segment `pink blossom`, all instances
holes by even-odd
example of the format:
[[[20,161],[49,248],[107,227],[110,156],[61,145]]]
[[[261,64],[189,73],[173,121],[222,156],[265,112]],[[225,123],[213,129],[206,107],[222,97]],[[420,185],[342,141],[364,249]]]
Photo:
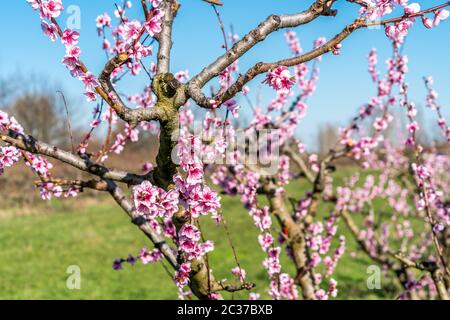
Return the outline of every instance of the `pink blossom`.
[[[50,24],[45,21],[42,21],[41,23],[41,27],[45,35],[49,36],[50,40],[53,42],[57,41],[58,33],[56,26],[52,23]]]
[[[68,45],[72,46],[77,44],[80,36],[79,32],[78,32],[74,30],[68,29],[64,31],[62,36],[61,39],[62,43]]]
[[[420,4],[416,3],[412,3],[405,7],[405,13],[410,14],[414,14],[420,11],[420,8],[421,10]]]
[[[164,191],[164,190],[152,185],[149,181],[145,181],[133,189],[134,201],[137,210],[144,215],[150,218],[163,217],[171,217],[178,209],[178,195],[176,191],[172,190],[168,192]]]
[[[26,162],[27,166],[29,166],[36,172],[42,176],[47,177],[49,176],[49,170],[53,168],[53,165],[46,159],[36,155],[29,153],[27,153],[27,157],[29,161]],[[52,188],[54,187],[52,184]]]
[[[419,126],[417,122],[415,121],[408,124],[408,131],[411,133],[415,133],[419,128]]]
[[[183,225],[179,232],[179,237],[181,238],[185,238],[196,242],[200,240],[200,231],[194,226],[190,224],[186,224],[184,225]]]
[[[196,194],[192,196],[190,201],[188,202],[190,207],[192,216],[197,217],[200,215],[206,215],[210,213],[214,216],[217,216],[217,211],[220,207],[220,197],[218,197],[216,192],[213,191],[205,185],[201,191],[197,190]]]
[[[333,279],[330,279],[329,284],[329,291],[328,289],[329,294],[333,297],[336,297],[338,292],[337,287],[337,281]]]
[[[110,48],[111,46],[110,42],[106,39],[103,40],[102,49],[105,50],[106,50]]]
[[[279,66],[274,69],[268,72],[266,76],[266,79],[262,82],[267,84],[274,89],[278,91],[289,91],[292,86],[294,85],[294,81],[291,79],[291,75],[288,68],[284,66]]]
[[[434,21],[431,19],[427,18],[424,16],[422,16],[422,20],[423,24],[426,28],[432,28],[434,24]]]
[[[335,55],[340,55],[340,49],[342,48],[342,44],[340,43],[338,43],[333,49],[332,53]]]
[[[328,294],[322,289],[320,289],[315,292],[315,297],[316,295],[317,300],[328,300]]]
[[[238,266],[231,270],[232,274],[236,276],[239,280],[239,281],[244,282],[245,280],[246,275],[246,271]]]
[[[142,171],[146,173],[152,171],[153,169],[153,164],[150,162],[145,162],[142,166]]]
[[[294,56],[296,56],[300,55],[303,51],[299,40],[297,37],[295,32],[293,31],[289,31],[285,33],[286,42],[287,41],[291,51]]]
[[[435,15],[433,22],[434,26],[437,26],[441,23],[439,22],[445,20],[449,17],[450,13],[448,10],[444,9],[443,9],[436,12]]]
[[[155,8],[159,7],[160,3],[161,5],[162,0],[150,0],[153,8]]]
[[[183,82],[189,80],[190,76],[189,75],[189,71],[187,70],[183,70],[185,71],[180,71],[175,74],[174,76],[178,81]]]
[[[187,174],[187,178],[186,180],[187,184],[191,185],[195,185],[201,183],[203,180],[203,169],[200,165],[194,164],[196,165],[189,166],[189,168]]]
[[[240,108],[240,107],[234,99],[227,100],[224,104],[231,113],[232,114],[234,118],[238,118],[239,115],[238,112]]]
[[[252,301],[257,300],[260,298],[260,294],[256,293],[253,293],[253,292],[249,294],[249,300],[254,300]]]
[[[383,118],[377,117],[379,118],[376,118],[373,125],[376,130],[381,131],[386,130],[387,126],[388,126],[388,122]]]
[[[139,33],[142,27],[140,22],[136,20],[129,22],[124,25],[124,35],[123,33],[124,38],[127,42],[129,40],[133,40],[137,39]]]
[[[88,102],[93,102],[97,100],[97,94],[93,91],[89,91],[89,90],[84,93],[84,95],[85,95]]]
[[[0,110],[0,130],[6,130],[8,126],[10,121],[9,122],[9,117],[7,113]]]
[[[79,65],[79,59],[81,54],[81,50],[79,47],[75,46],[67,46],[66,49],[66,54],[63,59],[63,64],[65,64],[70,71],[75,70]]]
[[[426,167],[422,165],[418,165],[414,163],[412,165],[413,170],[415,171],[417,175],[420,179],[424,180],[428,179],[431,175],[430,172],[427,167]]]
[[[267,250],[273,243],[273,238],[271,234],[269,233],[265,233],[263,234],[258,236],[259,243],[264,251],[268,251]]]
[[[200,257],[214,249],[214,245],[212,241],[207,241],[202,244],[199,243],[201,236],[200,231],[194,226],[190,224],[184,224],[178,233],[178,245],[180,250],[184,255],[185,259],[189,261]]]
[[[104,15],[100,15],[96,18],[96,22],[97,28],[109,27],[111,24],[111,20],[110,16],[106,13],[102,14]]]
[[[41,17],[44,18],[50,19],[52,18],[56,18],[60,16],[62,10],[64,10],[63,4],[62,4],[61,0],[41,0],[40,7]],[[32,7],[34,8],[35,6],[32,2]]]
[[[178,271],[176,271],[175,276],[175,281],[176,283],[179,288],[183,288],[185,286],[189,283],[189,277],[191,270],[191,268],[190,263],[184,263],[182,264],[181,264]]]
[[[16,148],[11,146],[7,146],[5,147],[0,147],[0,164],[4,167],[10,167],[19,160],[19,158],[21,155],[20,151]]]
[[[36,0],[26,0],[30,5],[33,9],[34,10],[36,10],[40,8],[40,5],[38,1]]]
[[[99,85],[97,80],[95,76],[90,72],[88,72],[86,73],[80,77],[80,79],[83,83],[88,91],[94,91],[97,86]]]
[[[289,171],[290,165],[290,160],[288,156],[281,156],[279,160],[279,171],[278,182],[280,186],[284,186],[284,185],[288,184],[289,180],[291,176]]]
[[[140,252],[139,257],[141,260],[143,264],[145,264],[157,262],[163,259],[163,256],[161,252],[157,249],[155,249],[150,252],[145,248],[142,248]]]
[[[147,33],[152,37],[160,33],[162,29],[161,25],[162,23],[161,16],[159,15],[154,15],[147,20],[149,21],[146,21],[145,26]]]
[[[378,79],[379,75],[377,69],[377,61],[378,63],[377,55],[377,51],[376,49],[372,49],[370,53],[368,58],[369,62],[369,72],[372,77],[372,79],[375,83]]]

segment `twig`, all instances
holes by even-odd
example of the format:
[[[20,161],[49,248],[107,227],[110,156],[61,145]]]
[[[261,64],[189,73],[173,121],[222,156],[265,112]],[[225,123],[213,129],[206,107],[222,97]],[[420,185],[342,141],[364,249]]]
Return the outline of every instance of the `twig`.
[[[149,18],[149,12],[146,1],[148,0],[141,0],[141,4],[144,12],[144,15],[147,22]]]
[[[57,93],[59,93],[61,95],[65,109],[66,113],[68,128],[71,143],[72,153],[75,153],[75,149],[73,140],[73,136],[71,126],[70,116],[68,108],[66,99],[63,93],[63,92],[58,90]]]
[[[209,3],[213,5],[223,6],[223,3],[217,0],[201,0],[208,3]]]

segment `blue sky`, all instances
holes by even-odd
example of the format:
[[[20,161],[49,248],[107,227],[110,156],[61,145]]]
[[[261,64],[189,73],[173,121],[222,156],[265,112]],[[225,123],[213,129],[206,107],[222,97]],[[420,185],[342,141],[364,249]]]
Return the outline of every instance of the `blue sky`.
[[[385,67],[384,61],[390,56],[390,44],[382,30],[359,30],[343,43],[341,56],[326,55],[321,64],[321,74],[317,92],[309,102],[309,115],[300,125],[300,133],[306,140],[313,141],[319,125],[329,122],[343,124],[354,115],[357,109],[376,92],[367,71],[367,54],[374,46],[378,49],[380,66]],[[63,46],[49,41],[41,32],[38,14],[27,5],[26,0],[4,1],[0,15],[0,27],[2,31],[2,44],[0,48],[0,66],[3,77],[16,73],[42,75],[47,81],[62,89],[70,96],[80,96],[83,91],[81,84],[70,76],[60,61],[64,53]],[[427,30],[418,22],[409,34],[404,52],[408,55],[410,71],[408,78],[411,90],[411,98],[422,105],[426,94],[422,81],[423,75],[434,75],[436,90],[440,93],[439,101],[444,107],[444,114],[449,120],[450,94],[450,20],[433,29]],[[193,76],[222,53],[222,38],[217,21],[210,6],[199,0],[179,0],[182,5],[174,26],[174,41],[172,71],[188,69]],[[270,14],[275,13],[295,13],[304,9],[313,1],[285,0],[224,0],[225,5],[220,10],[226,28],[232,24],[236,33],[242,36]],[[95,19],[98,14],[105,12],[112,13],[115,0],[64,0],[65,7],[76,4],[81,10],[81,37],[82,59],[91,71],[98,74],[104,65],[105,57],[100,48],[101,42],[96,33]],[[358,7],[340,0],[335,7],[340,11],[337,17],[322,17],[310,24],[295,29],[305,50],[311,48],[313,40],[321,36],[332,37],[356,16]],[[273,61],[290,55],[282,32],[278,32],[253,49],[248,56],[239,61],[242,72],[258,61]],[[139,80],[121,81],[120,92],[138,93],[146,81],[144,77]],[[262,98],[269,102],[274,96],[274,91],[264,88]],[[416,1],[426,8],[443,2],[437,0]],[[141,13],[138,1],[134,0],[136,16]],[[250,87],[255,90],[262,80],[257,78]],[[68,16],[64,14],[59,19],[63,26]],[[86,107],[80,101],[80,108]]]

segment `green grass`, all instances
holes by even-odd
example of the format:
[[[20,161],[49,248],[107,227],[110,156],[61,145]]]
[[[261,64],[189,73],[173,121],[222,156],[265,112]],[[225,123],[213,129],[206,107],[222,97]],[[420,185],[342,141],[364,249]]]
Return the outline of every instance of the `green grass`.
[[[147,265],[138,264],[133,267],[126,265],[123,271],[114,271],[111,266],[114,258],[125,257],[130,253],[137,254],[140,248],[150,245],[148,241],[120,209],[111,204],[88,207],[79,210],[73,209],[51,213],[44,210],[38,215],[4,218],[0,220],[0,299],[177,299],[177,289],[161,264]],[[247,272],[247,279],[257,284],[255,291],[267,298],[267,277],[261,263],[264,257],[257,242],[257,232],[248,214],[242,207],[237,198],[223,197],[223,210],[241,265]],[[343,225],[338,232],[347,235],[347,251],[338,266],[334,277],[339,283],[339,299],[359,299],[392,298],[397,294],[389,279],[382,279],[383,290],[370,291],[366,286],[366,268],[373,263],[362,254],[350,255],[357,248]],[[216,226],[212,220],[206,218],[201,221],[207,239],[215,240],[216,250],[208,257],[216,278],[221,279],[225,278],[232,279],[230,271],[235,265],[234,259],[224,228]],[[71,265],[78,265],[81,269],[81,290],[70,290],[66,288],[67,268]],[[300,184],[293,184],[287,190],[298,195],[305,192]],[[292,265],[283,254],[283,270],[292,273]],[[243,292],[226,298],[247,298],[249,293]]]

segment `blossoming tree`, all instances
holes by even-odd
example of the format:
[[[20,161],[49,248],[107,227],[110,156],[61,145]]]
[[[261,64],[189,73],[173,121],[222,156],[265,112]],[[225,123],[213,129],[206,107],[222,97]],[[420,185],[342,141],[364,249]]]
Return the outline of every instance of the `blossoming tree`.
[[[259,232],[258,242],[266,257],[262,263],[269,280],[269,294],[274,299],[325,299],[337,296],[337,284],[332,275],[345,250],[346,238],[338,233],[338,222],[344,221],[363,253],[394,274],[403,288],[400,298],[449,298],[450,269],[450,209],[445,197],[449,186],[450,158],[422,145],[417,138],[416,106],[409,98],[406,80],[407,60],[401,49],[405,38],[414,23],[421,23],[427,28],[433,28],[449,17],[449,1],[428,9],[407,0],[347,0],[349,6],[360,6],[359,16],[331,39],[318,38],[309,52],[303,50],[293,28],[310,23],[319,17],[340,14],[332,8],[336,0],[311,0],[311,6],[303,12],[270,16],[241,39],[224,31],[218,8],[220,1],[205,0],[213,6],[223,33],[225,52],[191,79],[187,71],[171,72],[172,24],[181,11],[177,0],[140,0],[142,18],[134,21],[126,16],[133,6],[130,0],[116,7],[114,20],[106,13],[97,17],[98,32],[108,60],[100,75],[95,76],[82,61],[78,30],[63,29],[57,20],[64,8],[61,0],[26,0],[40,16],[42,31],[54,42],[61,42],[67,49],[62,61],[72,75],[83,83],[87,100],[96,103],[91,128],[75,150],[62,150],[27,134],[14,118],[0,110],[0,173],[22,159],[40,178],[38,186],[43,199],[54,197],[74,197],[86,188],[107,192],[154,245],[151,250],[144,248],[135,256],[114,260],[113,267],[118,270],[129,264],[167,261],[173,269],[173,278],[181,296],[194,295],[201,299],[222,299],[222,293],[249,290],[251,300],[260,297],[238,260],[233,270],[234,281],[216,280],[208,261],[208,254],[214,250],[214,243],[204,238],[199,222],[205,215],[226,226],[217,189],[225,194],[239,196]],[[295,136],[295,129],[307,113],[307,100],[315,91],[322,54],[339,54],[345,40],[355,32],[373,26],[381,26],[392,43],[393,55],[388,61],[388,72],[382,77],[377,70],[377,51],[369,53],[369,71],[378,91],[345,128],[340,128],[338,144],[325,155],[306,154],[305,147]],[[111,153],[120,154],[130,141],[137,141],[142,130],[158,133],[159,147],[156,164],[144,164],[145,175],[107,167],[106,161]],[[259,62],[243,73],[238,72],[238,59],[271,34],[283,29],[293,57],[273,62]],[[276,91],[276,98],[265,108],[251,102],[247,85],[259,75],[265,75],[263,83]],[[141,94],[122,97],[116,90],[116,85],[125,75],[134,76],[144,72],[150,80]],[[89,149],[89,140],[103,121],[110,129],[121,121],[125,129],[96,152]],[[404,141],[396,146],[385,139],[387,129],[394,123],[393,111],[395,107],[403,109],[408,119]],[[425,79],[428,107],[436,112],[438,124],[446,140],[450,142],[450,130],[444,119],[430,77]],[[370,169],[370,174],[353,174],[343,184],[332,180],[337,160],[348,158],[363,172]],[[80,170],[92,177],[86,181],[53,177],[51,159]],[[236,128],[231,119],[239,114],[238,96],[248,100],[252,120],[246,128]],[[310,191],[288,202],[285,186],[294,179],[309,185]],[[293,275],[283,271],[279,261],[283,249],[297,270]],[[392,213],[384,220],[372,205],[379,198]],[[195,124],[194,108],[205,108],[200,131]],[[411,225],[412,220],[421,221],[421,233],[416,234]],[[204,86],[215,83],[210,95],[204,94]],[[329,215],[317,215],[325,203]],[[397,18],[384,18],[399,11]]]

